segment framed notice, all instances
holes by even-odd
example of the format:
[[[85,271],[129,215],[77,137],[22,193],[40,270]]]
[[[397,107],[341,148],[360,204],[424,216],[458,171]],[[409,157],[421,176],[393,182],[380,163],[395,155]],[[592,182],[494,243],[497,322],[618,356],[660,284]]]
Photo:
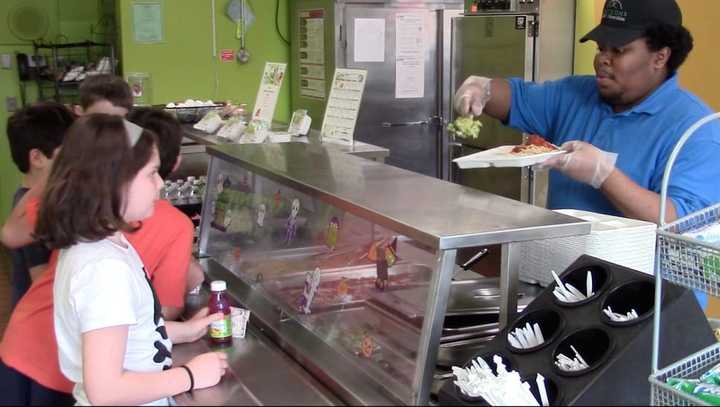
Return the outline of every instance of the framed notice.
[[[158,43],[164,41],[164,23],[163,6],[161,0],[135,0],[132,4],[133,39],[137,43]]]
[[[349,69],[336,69],[329,96],[322,125],[321,133],[322,141],[328,141],[351,145],[353,142],[353,137],[367,76],[367,70]]]
[[[325,11],[322,9],[310,9],[306,10],[300,10],[298,14],[299,44],[300,92],[300,96],[311,99],[324,100],[326,96],[325,66]]]

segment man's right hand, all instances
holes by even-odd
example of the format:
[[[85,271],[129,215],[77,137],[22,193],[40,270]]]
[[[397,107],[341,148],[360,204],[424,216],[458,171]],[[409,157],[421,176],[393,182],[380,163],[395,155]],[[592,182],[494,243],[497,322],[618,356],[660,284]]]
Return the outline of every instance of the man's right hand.
[[[474,76],[469,76],[464,82],[457,91],[454,97],[454,106],[457,113],[462,116],[480,116],[483,112],[485,106],[491,97],[491,83],[492,79],[486,77]]]

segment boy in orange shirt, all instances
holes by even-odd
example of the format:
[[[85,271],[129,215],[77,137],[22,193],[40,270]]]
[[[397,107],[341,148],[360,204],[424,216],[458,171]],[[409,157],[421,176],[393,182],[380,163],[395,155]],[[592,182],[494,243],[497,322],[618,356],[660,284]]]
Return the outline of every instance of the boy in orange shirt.
[[[71,111],[61,104],[48,102],[36,104],[23,108],[8,119],[7,134],[13,160],[24,175],[22,185],[16,193],[14,201],[16,209],[24,206],[22,197],[32,189],[42,189],[50,172],[50,167],[61,145],[66,131],[74,121],[74,116]],[[0,405],[25,404],[63,404],[72,403],[73,398],[61,389],[32,380],[0,361]],[[30,242],[12,250],[13,268],[11,281],[12,287],[12,307],[15,307],[31,286],[31,282],[38,281],[45,272],[50,254],[50,250],[39,242]],[[47,295],[52,299],[52,290]]]

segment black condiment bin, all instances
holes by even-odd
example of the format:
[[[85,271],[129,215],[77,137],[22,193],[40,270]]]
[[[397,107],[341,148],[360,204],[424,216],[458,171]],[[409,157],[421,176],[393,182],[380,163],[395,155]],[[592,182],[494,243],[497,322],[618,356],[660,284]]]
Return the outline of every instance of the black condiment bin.
[[[534,385],[535,374],[539,373],[556,386],[555,394],[562,395],[553,402],[565,405],[649,404],[650,398],[649,380],[651,360],[653,324],[654,278],[646,274],[587,255],[582,255],[559,276],[562,280],[571,272],[584,269],[603,270],[607,273],[605,283],[598,287],[594,296],[581,304],[568,305],[559,302],[553,294],[554,283],[547,287],[509,326],[514,327],[516,323],[531,313],[542,311],[555,311],[561,316],[563,323],[558,334],[552,337],[552,342],[532,352],[511,352],[507,340],[508,328],[501,330],[498,335],[478,352],[477,356],[481,355],[491,360],[493,354],[511,355],[513,368],[529,383]],[[692,291],[663,281],[660,348],[660,365],[665,366],[712,344],[715,340],[706,318]],[[565,342],[571,338],[579,338],[583,346],[607,348],[605,352],[595,349],[591,351],[578,349],[582,355],[593,353],[591,367],[580,372],[559,372],[554,357],[559,350],[566,351]],[[441,405],[485,405],[484,400],[472,401],[460,396],[453,379],[447,380],[439,391],[438,400]],[[603,312],[603,305],[616,304],[615,312],[624,313],[634,306],[640,318],[626,323],[613,323]],[[636,297],[637,306],[616,297],[621,290],[626,290]],[[570,352],[565,355],[573,359],[574,354]]]

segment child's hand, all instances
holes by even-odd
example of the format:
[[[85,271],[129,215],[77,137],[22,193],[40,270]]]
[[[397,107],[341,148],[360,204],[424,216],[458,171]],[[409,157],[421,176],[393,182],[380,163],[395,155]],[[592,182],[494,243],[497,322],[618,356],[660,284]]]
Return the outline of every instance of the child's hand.
[[[212,322],[222,320],[224,316],[222,313],[216,313],[208,316],[208,308],[204,307],[199,311],[190,319],[184,322],[185,328],[185,342],[192,342],[201,338],[207,333],[208,327]]]
[[[217,384],[225,373],[228,367],[227,354],[219,352],[208,352],[195,357],[185,365],[192,371],[194,382],[194,389],[201,389],[213,386]]]

